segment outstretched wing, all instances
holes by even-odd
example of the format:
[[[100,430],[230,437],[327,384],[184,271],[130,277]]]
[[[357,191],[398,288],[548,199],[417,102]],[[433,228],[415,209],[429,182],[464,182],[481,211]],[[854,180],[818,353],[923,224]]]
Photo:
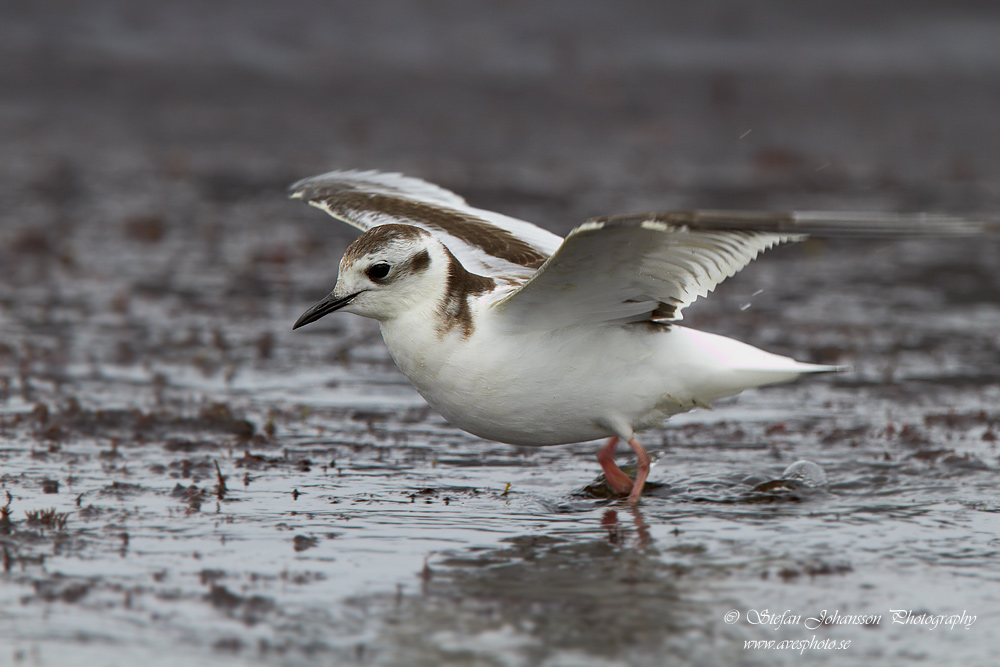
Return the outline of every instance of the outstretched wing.
[[[336,171],[298,181],[290,187],[289,197],[301,199],[340,220],[363,230],[387,223],[411,224],[430,232],[449,249],[468,271],[482,275],[527,280],[561,246],[562,238],[528,222],[470,206],[459,195],[422,180],[397,174],[372,171]]]
[[[469,206],[460,196],[420,179],[375,171],[336,171],[299,181],[290,187],[290,197],[302,200],[363,231],[387,223],[411,224],[426,229],[445,245],[469,272],[524,283],[494,304],[508,326],[524,329],[553,329],[584,323],[680,320],[682,309],[751,262],[760,252],[780,243],[810,236],[930,236],[1000,233],[1000,222],[931,214],[715,211],[680,211],[595,218],[574,230],[565,240],[528,222]]]
[[[998,223],[942,215],[861,213],[713,211],[680,211],[595,218],[572,231],[558,250],[525,285],[494,304],[506,326],[520,330],[551,330],[579,324],[652,320],[667,322],[681,319],[681,310],[747,265],[763,251],[779,243],[804,239],[807,235],[884,237],[945,236],[998,233]]]
[[[573,230],[559,249],[525,285],[493,306],[502,313],[505,324],[517,329],[551,330],[574,325],[648,320],[673,321],[681,319],[681,310],[747,265],[761,252],[781,242],[799,240],[802,236],[743,230],[700,230],[666,224],[653,219],[592,220]]]

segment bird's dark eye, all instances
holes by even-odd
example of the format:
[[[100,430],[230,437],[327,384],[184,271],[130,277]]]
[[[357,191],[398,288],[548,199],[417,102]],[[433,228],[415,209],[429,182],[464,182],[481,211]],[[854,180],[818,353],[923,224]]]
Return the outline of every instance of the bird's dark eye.
[[[377,282],[385,278],[389,274],[391,267],[388,263],[378,263],[369,267],[366,271],[366,275],[373,281]]]

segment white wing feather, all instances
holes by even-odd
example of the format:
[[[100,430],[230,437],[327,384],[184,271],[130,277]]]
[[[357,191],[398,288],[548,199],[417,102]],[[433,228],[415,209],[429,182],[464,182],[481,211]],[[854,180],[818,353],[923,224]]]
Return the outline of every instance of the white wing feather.
[[[681,310],[743,268],[761,252],[779,243],[802,239],[801,235],[749,231],[693,230],[685,226],[672,226],[656,220],[591,221],[573,230],[560,248],[527,283],[495,304],[506,326],[519,330],[552,330],[574,325],[647,320],[674,321],[681,319]]]

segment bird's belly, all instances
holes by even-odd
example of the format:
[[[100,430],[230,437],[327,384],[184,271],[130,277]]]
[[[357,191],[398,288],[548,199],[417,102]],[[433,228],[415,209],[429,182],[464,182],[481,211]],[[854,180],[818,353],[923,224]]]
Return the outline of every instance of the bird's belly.
[[[479,386],[480,392],[473,389],[467,392],[420,391],[424,398],[452,424],[468,432],[483,438],[511,444],[529,446],[543,446],[585,441],[609,436],[614,434],[597,419],[592,407],[551,395],[511,394],[502,392],[490,391],[491,387]]]
[[[423,346],[419,364],[413,351],[403,354],[386,338],[396,363],[423,397],[453,425],[484,438],[517,445],[540,446],[586,441],[615,435],[610,422],[626,423],[637,429],[660,423],[670,415],[692,408],[693,402],[672,398],[669,375],[651,368],[649,346],[632,344],[632,338],[622,335],[623,340],[550,340],[543,344],[513,339],[485,341],[468,340],[459,345]]]

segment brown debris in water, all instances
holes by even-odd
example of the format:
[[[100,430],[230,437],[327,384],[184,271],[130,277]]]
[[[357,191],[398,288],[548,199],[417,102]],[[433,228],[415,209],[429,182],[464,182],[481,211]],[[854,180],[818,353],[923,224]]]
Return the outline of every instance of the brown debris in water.
[[[27,522],[29,526],[40,526],[48,528],[52,528],[58,531],[64,530],[69,514],[57,512],[55,508],[51,508],[43,510],[26,511]]]

